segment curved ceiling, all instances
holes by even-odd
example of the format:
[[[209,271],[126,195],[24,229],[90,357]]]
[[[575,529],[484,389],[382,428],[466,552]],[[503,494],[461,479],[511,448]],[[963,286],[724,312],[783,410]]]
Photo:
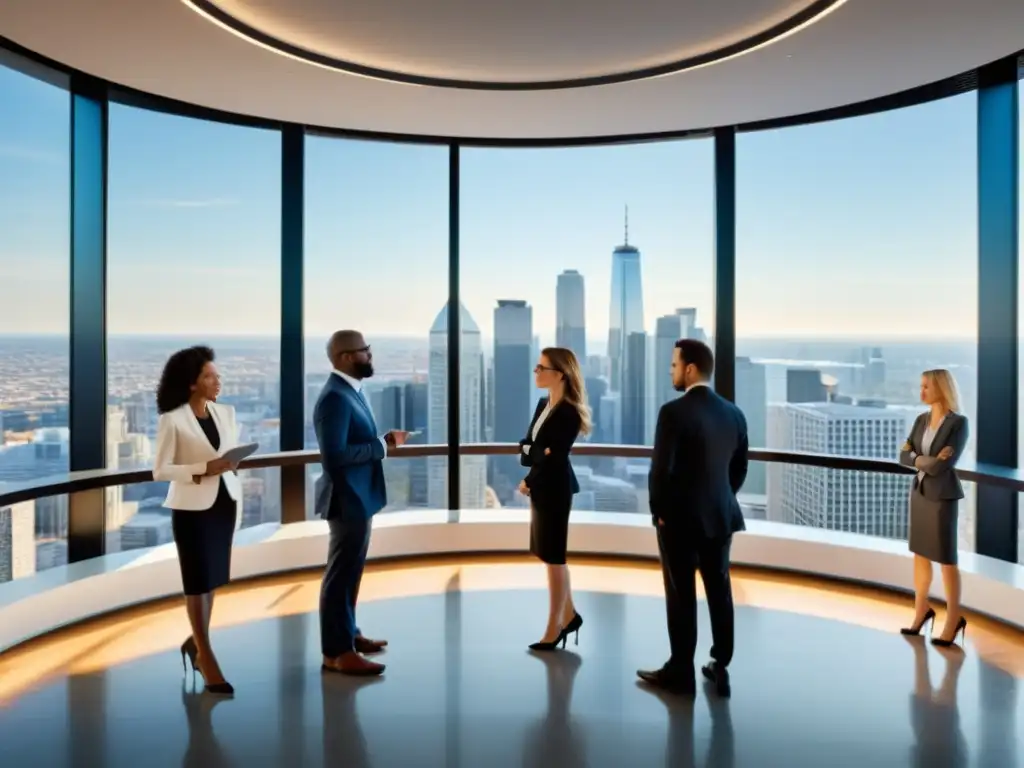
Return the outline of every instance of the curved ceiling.
[[[476,2],[469,0],[109,0],[8,0],[0,4],[0,36],[73,68],[131,88],[208,107],[266,118],[334,128],[470,138],[570,138],[683,130],[785,117],[858,102],[943,79],[1014,53],[1024,46],[1024,3],[1005,0],[650,0]]]
[[[379,23],[382,7],[377,0],[349,0],[342,4],[326,0],[182,0],[199,13],[251,42],[306,62],[345,72],[420,85],[502,90],[536,90],[609,84],[682,71],[738,55],[779,39],[819,19],[847,0],[749,0],[745,3],[725,3],[708,13],[699,13],[699,0],[668,2],[660,0],[608,0],[594,13],[592,0],[570,0],[538,5],[528,14],[513,2],[489,7],[485,24],[466,24],[479,14],[479,3],[469,0],[433,0],[421,24],[394,25],[384,33]],[[414,19],[428,8],[419,0],[390,0],[384,15],[390,19]],[[593,14],[597,23],[580,24]]]

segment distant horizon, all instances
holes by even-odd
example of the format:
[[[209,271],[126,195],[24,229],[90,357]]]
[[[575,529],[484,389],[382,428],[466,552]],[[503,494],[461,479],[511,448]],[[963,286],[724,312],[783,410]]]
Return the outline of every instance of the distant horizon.
[[[779,341],[793,341],[822,343],[855,342],[871,343],[875,341],[893,343],[960,341],[977,341],[976,335],[953,335],[949,334],[912,336],[900,335],[887,336],[878,334],[869,336],[834,334],[828,336],[806,335],[795,333],[787,335],[748,334],[735,336],[737,340]],[[147,339],[180,340],[198,338],[211,340],[226,339],[235,339],[277,341],[281,336],[262,334],[224,333],[200,335],[196,334],[158,333],[135,334],[108,333],[107,339]],[[70,334],[58,333],[0,333],[0,339],[68,339]],[[376,334],[366,331],[372,345],[372,339],[405,340],[421,340],[429,338],[429,332],[421,334],[396,334],[392,333]],[[304,341],[314,340],[319,341],[329,339],[329,334],[305,336]],[[588,337],[586,341],[605,345],[608,339]],[[482,338],[493,339],[493,337],[481,334]],[[647,336],[654,336],[654,332],[647,332]]]

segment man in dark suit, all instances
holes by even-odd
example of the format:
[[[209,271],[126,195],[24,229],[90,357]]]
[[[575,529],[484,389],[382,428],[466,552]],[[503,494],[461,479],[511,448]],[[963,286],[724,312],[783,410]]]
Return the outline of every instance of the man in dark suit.
[[[386,666],[366,659],[362,654],[381,652],[388,642],[364,637],[355,622],[355,609],[370,538],[372,516],[387,504],[383,462],[388,453],[405,442],[408,432],[392,431],[382,437],[378,436],[373,414],[362,387],[363,380],[373,375],[372,354],[361,333],[354,331],[338,331],[329,340],[327,350],[333,369],[315,404],[313,416],[323,472],[316,482],[315,503],[317,514],[327,520],[330,530],[329,551],[320,594],[320,622],[324,671],[363,676],[381,674]]]
[[[709,382],[714,369],[714,357],[707,345],[689,338],[676,342],[671,371],[674,387],[685,395],[662,406],[658,418],[649,484],[650,507],[657,533],[664,578],[671,657],[661,669],[637,672],[645,682],[674,692],[692,695],[696,690],[694,664],[697,636],[697,610],[695,570],[700,571],[708,603],[713,638],[712,661],[701,669],[704,676],[714,684],[720,696],[730,695],[728,668],[734,649],[734,612],[729,571],[729,553],[733,534],[746,528],[736,495],[746,478],[748,443],[746,421],[740,409],[711,390]]]

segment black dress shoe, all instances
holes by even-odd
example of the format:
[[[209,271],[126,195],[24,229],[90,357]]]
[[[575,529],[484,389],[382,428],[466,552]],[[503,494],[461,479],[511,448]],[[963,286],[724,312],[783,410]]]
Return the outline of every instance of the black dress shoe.
[[[709,681],[714,684],[716,693],[721,697],[730,697],[731,693],[731,688],[729,674],[726,668],[715,661],[713,661],[702,667],[702,675]]]
[[[693,677],[686,678],[668,673],[663,669],[657,670],[637,670],[638,677],[644,682],[650,685],[674,694],[692,696],[696,694],[696,685]]]

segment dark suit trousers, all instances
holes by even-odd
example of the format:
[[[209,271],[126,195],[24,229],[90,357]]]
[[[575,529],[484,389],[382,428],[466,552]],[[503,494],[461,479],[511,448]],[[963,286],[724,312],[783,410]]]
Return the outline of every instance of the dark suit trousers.
[[[730,663],[734,649],[734,611],[729,570],[731,536],[720,540],[711,540],[670,523],[657,528],[666,597],[667,619],[671,658],[665,666],[666,672],[677,673],[682,677],[690,677],[693,672],[697,640],[696,570],[700,571],[705,590],[710,616],[713,644],[710,656],[724,667]]]
[[[354,649],[354,640],[360,633],[355,620],[356,601],[363,572],[370,538],[371,519],[348,521],[331,518],[328,522],[330,534],[327,563],[321,587],[320,605],[321,642],[323,655],[331,659]]]

